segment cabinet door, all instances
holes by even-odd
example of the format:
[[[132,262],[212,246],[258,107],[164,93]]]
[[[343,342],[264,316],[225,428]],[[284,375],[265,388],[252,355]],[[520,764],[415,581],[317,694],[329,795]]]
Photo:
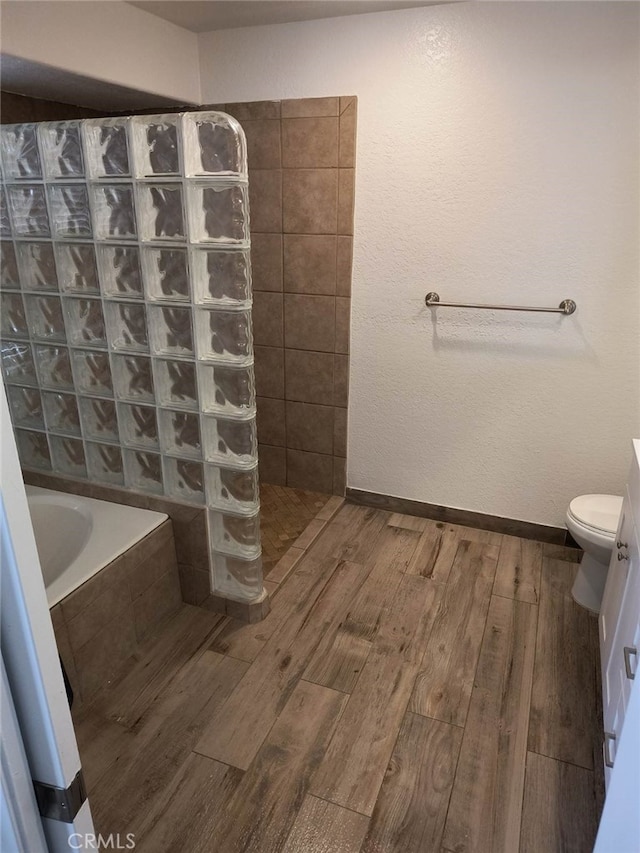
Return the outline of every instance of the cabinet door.
[[[600,651],[603,682],[603,691],[605,683],[605,676],[611,655],[615,632],[619,617],[630,568],[630,560],[624,559],[628,555],[626,548],[617,548],[618,542],[622,545],[629,545],[634,539],[634,526],[631,502],[627,493],[624,500],[616,537],[616,546],[612,552],[599,618]],[[606,706],[606,693],[604,699]]]

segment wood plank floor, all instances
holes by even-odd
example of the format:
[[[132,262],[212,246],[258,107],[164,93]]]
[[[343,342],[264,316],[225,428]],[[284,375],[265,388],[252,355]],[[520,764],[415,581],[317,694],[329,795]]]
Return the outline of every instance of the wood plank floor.
[[[603,796],[599,754],[597,621],[574,603],[569,595],[579,553],[569,549],[332,501],[271,574],[272,610],[263,622],[248,626],[187,605],[142,650],[129,672],[73,714],[97,832],[135,834],[136,848],[147,853],[244,853],[472,853],[587,853],[592,849]]]

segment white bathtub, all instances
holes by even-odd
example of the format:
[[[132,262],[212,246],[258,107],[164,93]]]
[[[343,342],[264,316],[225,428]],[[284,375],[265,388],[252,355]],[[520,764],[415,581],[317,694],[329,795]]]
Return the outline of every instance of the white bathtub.
[[[47,594],[48,604],[52,607],[161,524],[169,517],[165,514],[27,485],[26,491]]]

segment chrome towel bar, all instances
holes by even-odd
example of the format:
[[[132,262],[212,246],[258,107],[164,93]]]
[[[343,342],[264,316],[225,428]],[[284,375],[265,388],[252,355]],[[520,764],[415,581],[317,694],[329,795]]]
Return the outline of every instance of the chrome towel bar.
[[[558,313],[566,315],[571,315],[576,311],[577,305],[572,299],[564,299],[557,308],[520,306],[510,305],[497,305],[470,303],[448,302],[441,301],[438,292],[429,292],[425,298],[425,302],[428,307],[448,307],[482,309],[519,311],[552,313]]]

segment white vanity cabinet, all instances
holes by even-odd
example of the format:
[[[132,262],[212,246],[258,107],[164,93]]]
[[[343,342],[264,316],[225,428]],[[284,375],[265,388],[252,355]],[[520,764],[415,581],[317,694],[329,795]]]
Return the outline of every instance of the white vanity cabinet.
[[[628,714],[632,690],[640,690],[637,685],[640,679],[640,440],[633,441],[634,450],[630,474],[606,583],[599,620],[602,679],[604,732],[603,755],[605,766],[605,780],[608,792],[619,761],[622,732],[625,726],[640,726],[640,721],[635,714]]]

